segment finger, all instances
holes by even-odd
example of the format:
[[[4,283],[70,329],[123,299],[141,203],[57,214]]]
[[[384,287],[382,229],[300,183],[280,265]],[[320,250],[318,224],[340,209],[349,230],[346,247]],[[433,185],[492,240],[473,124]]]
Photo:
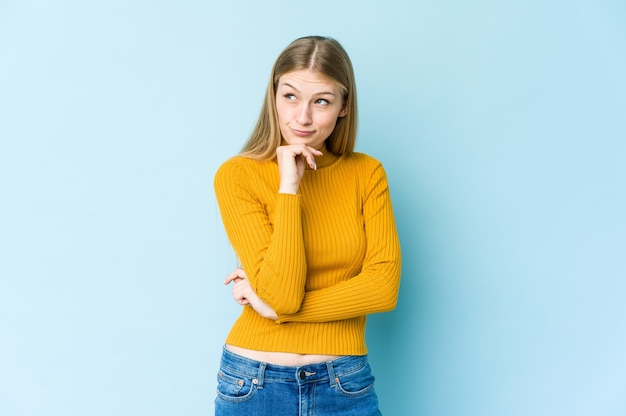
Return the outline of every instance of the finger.
[[[310,151],[303,151],[300,155],[300,157],[304,163],[310,167],[311,169],[316,170],[317,167],[314,154]],[[314,151],[315,149],[310,148]]]
[[[247,294],[248,294],[250,290],[250,286],[248,281],[244,279],[238,279],[238,281],[235,281],[233,285],[231,290],[233,297],[237,300],[245,298],[247,298]]]
[[[309,146],[306,147],[311,151],[313,155],[318,156],[323,156],[323,153],[319,150]]]
[[[247,278],[247,276],[242,268],[237,268],[227,276],[224,282],[225,286],[226,285],[233,281],[236,281],[236,279],[243,279]]]
[[[240,285],[237,285],[233,286],[232,294],[234,299],[238,304],[243,305],[247,305],[250,303],[245,294],[245,288],[244,288]]]
[[[232,273],[228,275],[224,281],[224,285],[227,285],[236,279],[238,276]]]
[[[245,298],[239,298],[234,300],[238,303],[238,304],[243,306],[244,305],[249,305],[250,303],[247,298],[243,297]]]
[[[300,154],[299,157],[305,165],[308,165],[311,169],[316,170],[316,163],[314,158],[312,155],[308,155],[303,153],[304,154]]]
[[[324,154],[319,150],[309,146],[306,146],[307,151],[308,150],[306,158],[309,166],[313,169],[316,170],[317,167],[315,159],[315,156],[321,156]]]
[[[281,146],[277,148],[276,152],[278,156],[284,156],[290,158],[294,158],[300,155],[310,157],[321,156],[324,154],[319,150],[314,148],[306,145],[287,145],[285,146]]]
[[[241,305],[246,304],[247,300],[244,295],[242,290],[238,287],[237,286],[233,286],[232,294],[235,301],[236,302]]]

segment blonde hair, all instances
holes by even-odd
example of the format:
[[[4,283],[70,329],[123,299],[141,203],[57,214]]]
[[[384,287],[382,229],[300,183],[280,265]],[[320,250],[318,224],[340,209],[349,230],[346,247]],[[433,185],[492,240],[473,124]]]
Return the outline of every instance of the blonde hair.
[[[337,155],[353,152],[356,140],[357,120],[357,104],[355,79],[352,64],[348,55],[339,42],[331,38],[318,36],[307,36],[295,40],[284,49],[278,57],[274,64],[259,117],[256,126],[241,151],[241,155],[258,160],[270,160],[274,158],[277,147],[281,145],[282,140],[276,108],[276,90],[280,77],[289,72],[306,69],[316,71],[337,83],[343,92],[343,104],[347,111],[346,116],[338,118],[335,128],[326,141],[327,150]]]

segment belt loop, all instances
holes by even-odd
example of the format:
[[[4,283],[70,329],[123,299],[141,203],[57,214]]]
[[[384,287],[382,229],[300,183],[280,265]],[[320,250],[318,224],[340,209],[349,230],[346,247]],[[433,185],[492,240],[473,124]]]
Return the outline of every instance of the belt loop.
[[[333,387],[336,385],[336,378],[334,370],[333,362],[332,361],[328,361],[326,362],[329,378],[330,386]]]
[[[257,388],[263,388],[264,380],[264,373],[267,365],[265,362],[261,362],[259,367],[257,379]]]

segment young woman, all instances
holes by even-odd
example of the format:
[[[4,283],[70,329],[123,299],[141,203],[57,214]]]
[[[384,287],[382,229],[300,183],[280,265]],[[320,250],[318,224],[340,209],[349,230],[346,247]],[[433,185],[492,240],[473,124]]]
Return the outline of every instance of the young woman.
[[[378,160],[353,151],[356,138],[357,112],[356,89],[351,61],[339,42],[329,38],[311,36],[295,40],[279,56],[275,62],[258,122],[242,152],[222,165],[215,175],[215,191],[226,232],[243,267],[228,275],[225,283],[233,283],[233,297],[244,309],[227,337],[222,357],[215,408],[217,416],[238,415],[379,415],[378,401],[373,388],[374,380],[367,361],[365,338],[366,315],[393,309],[396,305],[400,279],[401,255],[385,172]]]

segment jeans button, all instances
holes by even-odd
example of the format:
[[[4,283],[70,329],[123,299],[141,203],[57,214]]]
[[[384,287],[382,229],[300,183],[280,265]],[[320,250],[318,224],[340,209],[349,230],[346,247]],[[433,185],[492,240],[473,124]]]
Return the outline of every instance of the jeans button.
[[[299,376],[300,380],[304,380],[306,376],[306,374],[304,370],[302,370],[299,372]]]

